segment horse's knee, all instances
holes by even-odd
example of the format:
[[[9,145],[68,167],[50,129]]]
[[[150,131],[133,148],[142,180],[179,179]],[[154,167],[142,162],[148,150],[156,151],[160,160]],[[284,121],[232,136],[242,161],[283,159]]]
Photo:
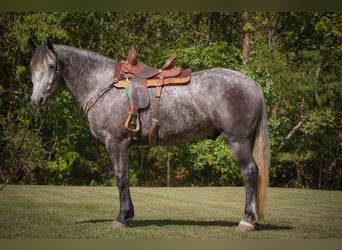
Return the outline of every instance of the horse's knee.
[[[120,175],[116,175],[115,177],[117,186],[120,190],[123,188],[127,187],[128,185],[128,177]]]

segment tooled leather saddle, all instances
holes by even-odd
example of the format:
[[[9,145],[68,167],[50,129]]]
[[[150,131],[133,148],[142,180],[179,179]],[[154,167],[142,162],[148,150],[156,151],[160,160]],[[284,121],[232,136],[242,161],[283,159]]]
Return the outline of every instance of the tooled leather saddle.
[[[162,89],[164,85],[186,84],[190,82],[192,70],[190,69],[183,70],[179,67],[174,67],[176,56],[172,55],[161,68],[156,68],[149,66],[144,63],[137,60],[137,52],[132,42],[126,61],[121,61],[117,63],[114,72],[114,86],[117,88],[125,88],[130,98],[130,110],[124,125],[125,129],[131,133],[133,141],[139,139],[140,124],[139,111],[143,109],[150,108],[150,100],[147,88],[152,87],[156,88],[153,108],[152,113],[152,122],[149,134],[149,142],[152,146],[156,145],[159,125],[158,116],[159,101],[160,101]]]

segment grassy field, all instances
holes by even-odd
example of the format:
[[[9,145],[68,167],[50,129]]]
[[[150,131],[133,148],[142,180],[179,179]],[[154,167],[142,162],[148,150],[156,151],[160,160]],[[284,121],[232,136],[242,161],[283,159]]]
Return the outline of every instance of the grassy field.
[[[248,233],[235,233],[235,227],[242,217],[244,202],[244,189],[240,187],[204,187],[182,188],[132,188],[131,191],[136,215],[129,229],[113,229],[109,226],[118,212],[118,193],[115,187],[77,187],[55,186],[8,186],[0,192],[0,239],[106,239],[236,239],[246,238],[255,239],[342,239],[342,191],[329,191],[270,188],[269,192],[265,219],[260,224],[258,230]]]

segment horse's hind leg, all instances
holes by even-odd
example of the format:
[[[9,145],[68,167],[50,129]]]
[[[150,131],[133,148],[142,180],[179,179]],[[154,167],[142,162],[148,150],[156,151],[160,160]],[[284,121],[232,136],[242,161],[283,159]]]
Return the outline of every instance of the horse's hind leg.
[[[242,220],[237,228],[237,231],[247,231],[254,230],[255,223],[259,219],[257,218],[256,197],[257,186],[258,174],[258,168],[253,158],[252,153],[251,146],[251,142],[248,138],[243,138],[239,140],[233,140],[228,138],[234,157],[238,164],[240,168],[243,178],[246,190],[245,203],[245,207],[244,216]]]
[[[134,216],[134,209],[133,204],[131,198],[129,187],[128,167],[129,151],[129,141],[124,141],[116,144],[116,142],[110,143],[110,142],[106,144],[107,149],[110,155],[114,168],[115,176],[119,193],[120,207],[120,211],[118,217],[113,221],[112,226],[116,228],[121,227],[128,227],[128,220]]]

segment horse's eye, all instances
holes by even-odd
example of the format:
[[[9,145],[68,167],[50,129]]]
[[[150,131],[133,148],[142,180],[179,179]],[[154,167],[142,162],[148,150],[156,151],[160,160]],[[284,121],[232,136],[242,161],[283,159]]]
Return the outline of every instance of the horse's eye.
[[[50,64],[49,66],[49,70],[54,70],[55,69],[55,65],[54,64]]]

